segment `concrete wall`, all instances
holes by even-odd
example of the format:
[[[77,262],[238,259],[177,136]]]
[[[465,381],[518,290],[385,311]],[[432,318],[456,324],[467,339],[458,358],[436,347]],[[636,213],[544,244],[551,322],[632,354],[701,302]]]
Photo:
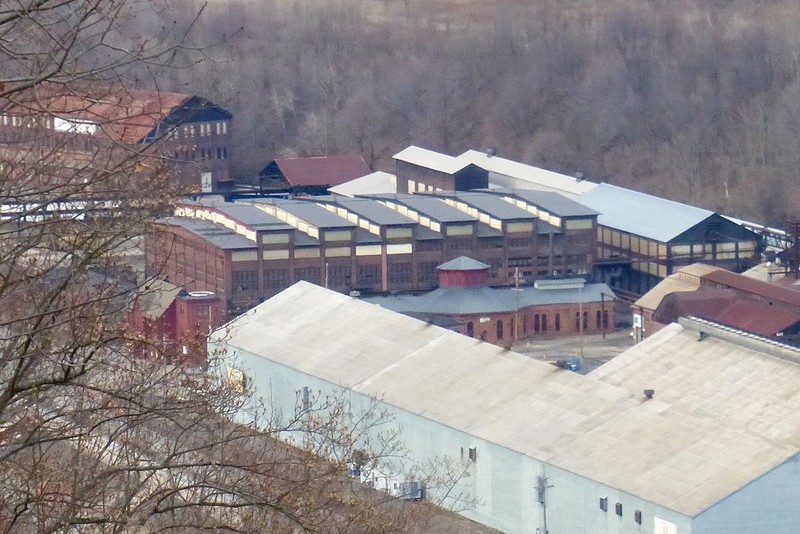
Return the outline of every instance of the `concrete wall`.
[[[800,457],[796,456],[762,476],[696,517],[693,522],[692,534],[749,534],[758,533],[781,534],[795,534],[800,532],[800,504],[796,501],[800,493]]]
[[[543,534],[546,526],[549,533],[590,534],[637,534],[654,532],[654,518],[666,519],[677,526],[677,534],[691,534],[690,519],[627,494],[477,437],[384,403],[379,403],[376,413],[384,410],[391,414],[392,420],[372,428],[370,440],[380,431],[399,430],[399,436],[408,453],[403,460],[387,461],[387,471],[408,470],[432,460],[438,461],[440,474],[448,469],[454,474],[462,473],[453,487],[427,485],[427,500],[444,499],[443,505],[471,519],[510,534]],[[377,408],[373,399],[231,346],[215,368],[224,378],[228,364],[245,373],[256,400],[242,410],[238,417],[242,423],[251,423],[256,415],[263,426],[269,416],[275,423],[288,422],[301,402],[303,387],[309,388],[316,399],[332,396],[346,399],[356,421],[367,410]],[[537,490],[539,477],[545,477],[545,505],[539,502]],[[304,437],[299,433],[284,433],[285,439],[299,443]],[[600,498],[608,498],[608,510],[602,511],[599,505]],[[641,525],[635,521],[635,510],[643,512]],[[616,513],[616,503],[622,503],[622,516]],[[475,449],[475,461],[469,459],[471,447]],[[256,408],[260,401],[269,409]]]

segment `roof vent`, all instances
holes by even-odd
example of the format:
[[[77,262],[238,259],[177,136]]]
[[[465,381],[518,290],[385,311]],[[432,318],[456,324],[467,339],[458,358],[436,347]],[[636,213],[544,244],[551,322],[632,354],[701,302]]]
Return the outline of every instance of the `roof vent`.
[[[655,391],[654,389],[645,389],[644,392],[646,399],[651,400],[653,399]]]
[[[357,290],[354,290],[349,292],[349,296],[355,298],[357,298],[361,296],[361,292]]]
[[[487,157],[492,157],[497,155],[498,149],[495,147],[490,147],[485,150]]]

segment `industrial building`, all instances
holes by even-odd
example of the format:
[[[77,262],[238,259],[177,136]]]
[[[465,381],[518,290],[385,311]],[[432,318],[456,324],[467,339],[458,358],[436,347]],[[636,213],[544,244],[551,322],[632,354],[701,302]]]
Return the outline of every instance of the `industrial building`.
[[[369,175],[372,171],[360,155],[351,154],[311,157],[291,157],[274,159],[259,172],[259,188],[263,191],[282,191],[294,194],[326,194],[329,188]]]
[[[727,325],[734,328],[767,337],[778,338],[797,343],[798,327],[800,320],[800,288],[769,283],[703,263],[698,263],[689,266],[681,267],[636,301],[633,306],[633,334],[637,341],[653,334],[680,316],[692,315]]]
[[[792,496],[800,494],[800,392],[800,350],[699,320],[682,320],[665,328],[589,374],[583,376],[302,281],[230,323],[211,338],[210,349],[223,349],[213,371],[234,387],[248,387],[253,395],[253,406],[244,406],[237,418],[243,422],[260,424],[255,406],[264,401],[276,423],[316,406],[315,399],[340,398],[355,422],[373,408],[391,417],[361,436],[352,446],[366,448],[377,432],[397,435],[408,452],[400,457],[376,458],[381,472],[411,477],[415,467],[435,459],[463,474],[450,485],[425,487],[428,497],[456,507],[463,516],[508,533],[633,534],[750,534],[754,532],[793,534],[800,531],[800,510]]]
[[[535,281],[532,287],[492,288],[488,286],[490,265],[462,256],[438,266],[439,288],[423,295],[397,295],[369,298],[364,301],[420,319],[436,322],[443,316],[458,321],[449,328],[468,336],[506,346],[527,338],[561,336],[604,333],[614,329],[614,293],[604,284],[587,284],[583,278],[545,279]]]
[[[94,169],[100,164],[112,169],[120,161],[130,157],[132,147],[145,154],[135,172],[168,171],[169,178],[186,191],[215,191],[229,187],[232,182],[229,167],[232,115],[228,111],[200,96],[186,94],[134,89],[117,86],[66,86],[54,84],[40,84],[30,89],[16,94],[13,100],[0,101],[0,157],[19,163],[29,161],[42,173],[41,165],[55,165],[54,174],[69,178],[71,169],[78,173],[89,165]]]
[[[760,237],[752,231],[714,212],[608,184],[600,184],[576,198],[581,204],[598,211],[597,266],[598,276],[614,288],[621,288],[641,295],[681,267],[700,261],[738,272],[744,271],[760,260]]]
[[[327,196],[290,199],[268,198],[242,199],[233,204],[212,199],[184,202],[176,206],[174,216],[156,221],[146,240],[147,276],[164,278],[191,291],[211,291],[220,296],[226,314],[242,312],[301,279],[346,293],[357,291],[363,294],[432,290],[438,286],[437,265],[460,256],[468,256],[489,265],[489,285],[515,285],[518,273],[531,284],[535,279],[584,275],[591,273],[597,213],[568,200],[546,195],[528,203],[510,191],[501,196],[490,193],[465,193],[461,196],[381,195],[359,198]]]

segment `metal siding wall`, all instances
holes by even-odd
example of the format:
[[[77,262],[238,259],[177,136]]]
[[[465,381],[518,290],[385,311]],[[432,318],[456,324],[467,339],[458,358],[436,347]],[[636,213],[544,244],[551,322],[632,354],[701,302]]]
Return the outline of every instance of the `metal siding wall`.
[[[694,518],[692,534],[747,534],[760,533],[781,534],[797,534],[800,530],[800,504],[796,501],[800,491],[800,456],[795,456],[783,464],[759,478]]]

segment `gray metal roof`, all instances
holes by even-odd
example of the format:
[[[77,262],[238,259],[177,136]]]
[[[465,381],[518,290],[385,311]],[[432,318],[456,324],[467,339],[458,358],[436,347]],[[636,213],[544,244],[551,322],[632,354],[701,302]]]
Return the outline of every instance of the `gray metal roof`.
[[[695,226],[714,214],[710,211],[609,184],[601,184],[578,197],[579,202],[599,212],[598,224],[661,242],[666,243]]]
[[[259,198],[243,200],[242,202],[248,202],[254,204],[267,204],[274,205],[315,227],[320,228],[351,228],[358,225],[329,211],[315,202],[311,199],[305,200],[292,200],[269,198],[270,199]]]
[[[800,453],[800,363],[800,352],[693,322],[670,325],[586,376],[556,370],[553,366],[307,283],[298,283],[212,334],[212,340],[228,344],[230,358],[240,349],[378,399],[387,405],[478,437],[692,518]],[[645,401],[642,389],[655,389],[655,398]],[[460,386],[443,388],[443,382]]]
[[[372,195],[365,197],[387,200],[404,205],[437,222],[444,223],[472,222],[477,220],[477,219],[453,207],[448,205],[440,199],[424,195],[400,194],[392,195]]]
[[[537,218],[536,216],[523,209],[509,203],[498,196],[479,192],[436,192],[434,193],[424,193],[425,196],[432,196],[442,198],[454,198],[465,203],[474,208],[496,219],[503,220],[533,220]]]
[[[326,197],[315,197],[319,202],[336,204],[380,226],[413,226],[417,224],[414,220],[407,217],[371,198],[351,198],[333,197],[330,196]]]
[[[604,293],[606,299],[611,298],[613,293],[606,284],[586,284],[582,289],[539,289],[531,287],[522,287],[518,290],[510,288],[470,287],[442,287],[420,296],[369,297],[363,300],[398,312],[407,313],[411,312],[461,315],[509,312],[522,308],[540,305],[600,302],[604,298],[600,296]]]
[[[411,145],[393,156],[394,159],[402,161],[448,174],[453,174],[467,166],[472,162],[462,161],[457,158],[437,152]]]
[[[525,201],[554,215],[561,217],[588,217],[598,215],[598,212],[576,201],[566,197],[562,194],[550,191],[542,191],[529,189],[507,188],[501,188],[497,189],[483,189],[479,191],[502,196],[511,196]]]
[[[211,244],[220,248],[228,250],[254,249],[256,244],[243,236],[221,225],[209,221],[199,220],[182,217],[167,217],[155,221],[160,224],[167,224],[180,227],[202,238]]]

